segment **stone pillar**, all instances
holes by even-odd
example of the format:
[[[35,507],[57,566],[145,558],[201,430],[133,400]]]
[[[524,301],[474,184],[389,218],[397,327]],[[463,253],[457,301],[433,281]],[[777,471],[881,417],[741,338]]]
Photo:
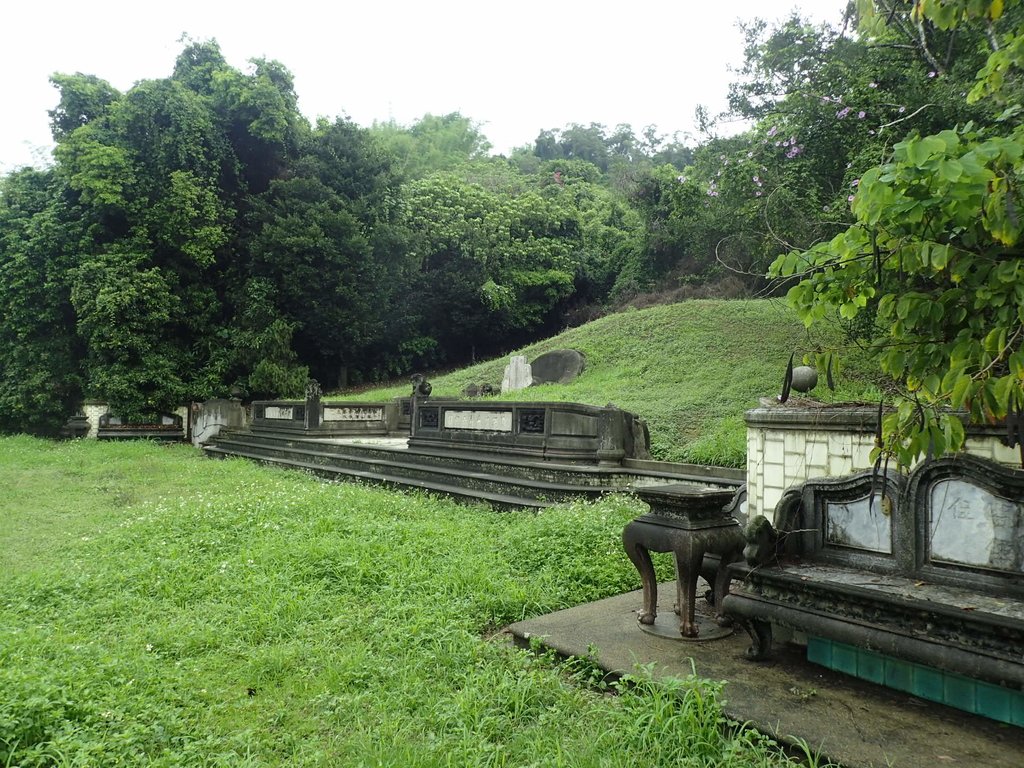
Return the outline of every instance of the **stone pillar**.
[[[598,430],[598,444],[597,457],[600,466],[619,466],[625,456],[625,435],[624,412],[612,405],[601,409]]]

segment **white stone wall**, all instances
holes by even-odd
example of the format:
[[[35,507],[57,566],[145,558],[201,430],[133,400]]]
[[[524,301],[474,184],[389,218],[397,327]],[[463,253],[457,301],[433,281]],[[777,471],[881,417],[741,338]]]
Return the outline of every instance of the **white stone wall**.
[[[775,507],[785,490],[813,478],[842,476],[873,468],[870,453],[874,446],[874,431],[852,424],[824,424],[809,429],[805,423],[750,424],[751,418],[748,412],[747,447],[748,516],[762,514],[770,518]],[[967,442],[967,453],[1011,466],[1020,466],[1020,451],[1004,446],[995,434],[969,435]]]

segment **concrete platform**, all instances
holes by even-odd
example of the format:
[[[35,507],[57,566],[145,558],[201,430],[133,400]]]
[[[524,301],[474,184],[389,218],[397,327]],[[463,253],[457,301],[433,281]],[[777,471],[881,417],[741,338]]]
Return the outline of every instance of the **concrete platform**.
[[[803,647],[779,643],[770,662],[749,662],[742,657],[750,639],[742,630],[724,639],[690,642],[641,631],[635,617],[642,601],[640,590],[514,624],[508,628],[519,645],[528,645],[531,638],[540,638],[543,645],[566,656],[589,656],[611,674],[633,673],[639,666],[653,665],[655,677],[686,677],[695,669],[697,676],[725,682],[725,712],[732,720],[749,723],[786,745],[801,740],[819,754],[848,768],[932,768],[936,766],[976,766],[988,768],[1022,768],[1024,764],[1024,728],[1002,724],[843,675],[806,662]],[[674,583],[659,587],[659,619],[656,626],[662,634],[676,622],[671,608],[675,594]],[[710,610],[702,600],[698,602],[706,624],[711,624]]]

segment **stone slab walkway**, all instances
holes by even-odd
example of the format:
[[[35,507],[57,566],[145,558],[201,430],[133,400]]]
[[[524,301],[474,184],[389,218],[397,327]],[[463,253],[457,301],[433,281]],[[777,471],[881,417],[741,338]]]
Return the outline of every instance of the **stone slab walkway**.
[[[741,631],[725,639],[691,642],[661,637],[640,630],[635,617],[642,600],[638,591],[513,624],[509,629],[519,645],[528,645],[531,638],[540,638],[543,645],[565,655],[584,656],[596,648],[596,663],[612,674],[632,673],[640,666],[652,665],[656,676],[686,677],[695,669],[697,676],[726,682],[724,693],[726,714],[735,721],[750,721],[756,728],[785,743],[801,740],[822,755],[849,768],[931,768],[938,766],[1001,768],[1024,767],[1024,729],[995,722],[836,673],[805,661],[802,648],[779,643],[771,661],[754,663],[742,658],[750,639]],[[659,627],[671,625],[674,584],[659,587]],[[709,610],[701,599],[698,604],[710,621]]]

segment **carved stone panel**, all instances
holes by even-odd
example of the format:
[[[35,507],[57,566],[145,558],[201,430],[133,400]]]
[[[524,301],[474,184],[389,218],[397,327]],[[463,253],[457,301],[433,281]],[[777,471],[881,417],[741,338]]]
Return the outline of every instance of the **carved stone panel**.
[[[437,429],[439,425],[439,408],[435,407],[421,407],[418,411],[419,426],[422,428],[433,429]]]
[[[379,421],[384,419],[384,409],[380,407],[324,407],[324,421]]]
[[[290,406],[266,406],[263,414],[263,418],[270,419],[279,419],[292,420],[294,417],[294,408]]]
[[[1024,572],[1024,504],[1000,497],[983,488],[959,478],[951,478],[936,482],[931,488],[929,508],[930,560],[1014,572]]]
[[[519,412],[519,432],[525,434],[543,434],[545,430],[545,411],[542,409],[524,409]]]
[[[512,432],[512,411],[482,411],[460,410],[446,410],[444,416],[445,429],[505,432]]]
[[[846,501],[826,501],[825,506],[825,540],[828,545],[847,547],[889,554],[893,552],[892,531],[891,500],[887,497],[883,499],[879,493],[872,498],[866,497],[858,500]]]

